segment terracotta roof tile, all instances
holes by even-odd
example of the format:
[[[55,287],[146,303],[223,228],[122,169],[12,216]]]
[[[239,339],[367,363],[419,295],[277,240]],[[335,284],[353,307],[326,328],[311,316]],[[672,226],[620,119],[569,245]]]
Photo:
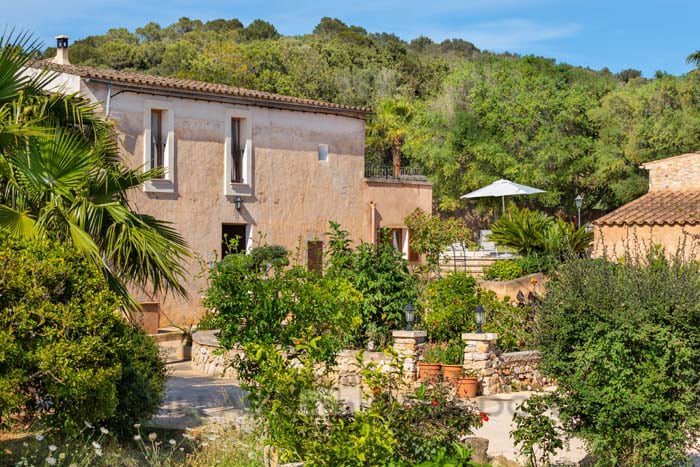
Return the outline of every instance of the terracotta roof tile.
[[[144,88],[182,90],[194,93],[237,98],[254,101],[261,105],[272,102],[272,106],[292,108],[296,110],[331,113],[361,118],[366,118],[371,111],[366,108],[351,106],[276,94],[220,84],[126,71],[73,65],[60,65],[44,60],[36,62],[33,66],[37,68],[47,68],[54,71],[75,75],[80,77],[139,86]]]
[[[700,225],[700,190],[686,191],[660,190],[648,193],[637,199],[609,213],[593,222],[596,225],[620,226],[631,225]]]

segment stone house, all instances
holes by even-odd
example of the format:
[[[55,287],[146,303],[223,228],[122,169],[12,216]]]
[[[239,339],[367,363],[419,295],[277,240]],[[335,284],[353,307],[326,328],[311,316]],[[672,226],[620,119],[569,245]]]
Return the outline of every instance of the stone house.
[[[184,324],[196,320],[203,312],[201,297],[206,281],[197,277],[204,266],[228,253],[226,239],[238,237],[238,249],[247,250],[261,243],[283,246],[292,252],[299,250],[311,267],[319,267],[325,233],[331,220],[339,222],[355,242],[376,242],[379,228],[391,228],[394,244],[408,259],[418,260],[409,248],[410,239],[403,219],[417,208],[430,211],[432,207],[432,187],[424,177],[404,174],[395,177],[391,170],[366,170],[364,154],[366,109],[262,92],[224,85],[130,72],[71,65],[68,59],[68,37],[58,36],[57,57],[49,62],[41,62],[34,67],[46,67],[58,73],[54,91],[80,94],[100,105],[104,113],[115,122],[119,130],[119,144],[126,164],[135,168],[165,167],[167,175],[150,183],[130,198],[133,207],[139,211],[173,223],[200,261],[194,258],[188,266],[191,275],[187,285],[191,300],[182,300],[172,296],[158,297],[139,292],[139,299],[160,311],[160,327],[173,322]]]
[[[649,171],[649,190],[647,194],[609,213],[593,222],[594,234],[594,256],[621,257],[627,247],[633,254],[654,245],[662,246],[668,255],[675,255],[682,246],[681,252],[688,257],[700,258],[700,165],[700,153],[690,153],[645,163],[641,167]]]

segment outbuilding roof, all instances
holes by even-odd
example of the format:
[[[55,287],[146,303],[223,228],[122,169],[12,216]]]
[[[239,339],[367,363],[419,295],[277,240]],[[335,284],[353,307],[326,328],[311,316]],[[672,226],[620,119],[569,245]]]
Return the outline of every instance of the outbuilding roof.
[[[341,115],[365,119],[371,111],[365,108],[282,95],[215,83],[161,76],[135,72],[85,66],[57,64],[44,60],[35,63],[34,68],[42,68],[78,76],[92,81],[117,84],[147,92],[152,91],[175,91],[183,97],[197,97],[201,98],[212,97],[228,98],[244,104],[304,111]]]
[[[593,224],[603,226],[637,226],[676,225],[680,226],[700,224],[700,190],[661,190],[650,192],[594,221]]]

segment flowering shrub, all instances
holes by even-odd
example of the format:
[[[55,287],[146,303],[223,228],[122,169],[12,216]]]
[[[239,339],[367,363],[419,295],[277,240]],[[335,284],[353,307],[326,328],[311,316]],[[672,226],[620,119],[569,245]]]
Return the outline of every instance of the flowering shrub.
[[[10,240],[2,236],[0,240],[0,340],[0,426],[9,427],[14,421],[35,422],[72,432],[84,429],[84,421],[96,423],[120,434],[129,429],[133,423],[149,417],[157,411],[164,393],[166,376],[165,363],[160,359],[155,342],[142,331],[132,326],[118,315],[119,301],[109,289],[101,273],[78,252],[62,244],[41,241],[27,242]]]

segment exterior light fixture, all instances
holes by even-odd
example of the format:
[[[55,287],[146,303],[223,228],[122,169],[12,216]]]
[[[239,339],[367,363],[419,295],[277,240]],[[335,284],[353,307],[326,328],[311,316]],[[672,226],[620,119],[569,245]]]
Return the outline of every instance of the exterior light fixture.
[[[209,262],[209,265],[210,269],[214,269],[216,262],[217,256],[216,252],[212,250],[207,253],[207,258]]]
[[[234,205],[237,211],[240,212],[243,202],[242,198],[240,196],[236,196],[236,197],[234,200]]]
[[[578,226],[580,229],[581,225],[581,211],[583,200],[583,198],[579,193],[575,199],[575,203],[578,211]]]
[[[482,325],[484,324],[485,320],[485,316],[486,312],[482,305],[478,305],[474,312],[476,324],[477,324],[477,333],[483,333]]]
[[[415,309],[412,303],[408,303],[404,309],[404,314],[406,322],[406,330],[413,330],[413,325],[415,318]]]

